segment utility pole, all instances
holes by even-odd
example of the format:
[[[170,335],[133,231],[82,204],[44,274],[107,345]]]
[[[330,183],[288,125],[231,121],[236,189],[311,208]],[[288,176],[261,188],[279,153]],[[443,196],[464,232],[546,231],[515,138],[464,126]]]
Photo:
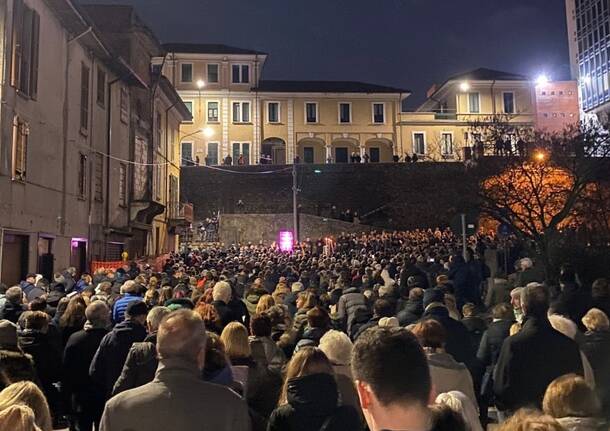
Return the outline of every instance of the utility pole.
[[[297,164],[293,162],[292,176],[293,182],[293,188],[292,186],[293,194],[293,233],[295,242],[299,242],[298,221],[298,210],[297,195],[298,191],[297,186],[298,182],[297,181]]]

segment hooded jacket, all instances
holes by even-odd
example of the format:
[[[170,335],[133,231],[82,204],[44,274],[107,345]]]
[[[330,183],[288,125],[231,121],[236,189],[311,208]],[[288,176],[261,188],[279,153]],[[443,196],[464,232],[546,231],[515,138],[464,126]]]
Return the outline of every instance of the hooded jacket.
[[[355,431],[363,429],[356,410],[350,406],[344,406],[338,407],[339,398],[337,386],[334,376],[327,374],[314,374],[293,379],[288,382],[287,391],[287,403],[275,409],[271,415],[269,422],[268,431],[317,431],[321,430],[328,431]]]
[[[352,287],[345,290],[339,300],[337,306],[337,318],[340,322],[343,329],[350,333],[353,324],[356,317],[356,314],[359,309],[367,309],[367,304],[365,296],[360,292],[358,288]]]

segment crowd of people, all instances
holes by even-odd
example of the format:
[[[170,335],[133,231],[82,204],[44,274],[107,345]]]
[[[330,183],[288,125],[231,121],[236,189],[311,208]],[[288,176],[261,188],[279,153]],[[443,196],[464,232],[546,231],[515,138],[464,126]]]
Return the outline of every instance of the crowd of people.
[[[494,276],[486,258],[497,244],[493,236],[471,236],[466,253],[452,232],[440,229],[342,235],[330,247],[319,241],[305,241],[290,254],[271,246],[249,245],[226,247],[212,245],[171,255],[160,272],[131,263],[120,269],[77,275],[73,267],[48,280],[30,273],[19,286],[0,285],[0,431],[43,430],[69,426],[73,430],[257,430],[280,431],[482,430],[495,421],[500,430],[607,430],[610,413],[610,289],[605,278],[586,286],[571,265],[563,265],[556,285],[546,282],[539,267],[528,256],[515,260],[515,273]]]

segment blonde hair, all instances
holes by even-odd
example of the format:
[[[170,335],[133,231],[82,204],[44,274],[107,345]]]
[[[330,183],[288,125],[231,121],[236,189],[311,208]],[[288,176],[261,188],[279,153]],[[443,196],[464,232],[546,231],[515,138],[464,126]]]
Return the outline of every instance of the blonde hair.
[[[520,332],[522,326],[520,323],[516,322],[512,324],[509,330],[509,335],[512,336]]]
[[[556,418],[571,417],[594,417],[599,415],[601,409],[600,402],[594,391],[586,382],[583,378],[575,374],[566,374],[552,381],[546,390],[543,401],[543,411],[548,414]]]
[[[332,365],[322,350],[312,347],[304,347],[294,354],[286,367],[286,373],[284,382],[278,403],[279,406],[287,404],[287,391],[290,380],[296,378],[314,374],[329,374],[334,376]]]
[[[499,427],[497,431],[566,431],[553,417],[544,414],[537,410],[531,409],[520,409],[510,418]]]
[[[44,395],[38,387],[33,383],[29,381],[21,381],[10,385],[0,392],[0,412],[15,405],[25,405],[33,410],[36,424],[42,431],[52,431],[52,426],[51,417],[48,405]]]
[[[273,297],[270,295],[266,294],[266,295],[261,296],[258,303],[256,307],[256,314],[261,314],[265,312],[271,307],[275,305],[275,301]]]
[[[585,315],[582,319],[582,322],[586,328],[590,331],[606,331],[610,329],[610,322],[607,315],[601,310],[597,308],[591,308]]]
[[[223,330],[220,337],[225,347],[226,354],[231,360],[239,358],[246,358],[251,356],[251,350],[248,338],[248,332],[245,326],[238,322],[230,322]]]
[[[0,411],[0,431],[37,431],[41,429],[36,426],[34,413],[31,408],[21,404],[17,404]]]

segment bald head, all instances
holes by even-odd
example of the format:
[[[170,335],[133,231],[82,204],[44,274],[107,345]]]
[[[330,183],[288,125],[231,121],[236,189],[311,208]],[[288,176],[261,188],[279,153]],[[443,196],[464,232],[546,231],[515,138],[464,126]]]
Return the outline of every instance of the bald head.
[[[180,359],[196,363],[201,370],[204,364],[204,358],[206,338],[205,326],[200,316],[191,310],[181,309],[167,315],[160,324],[157,336],[157,352],[161,360],[174,359]]]
[[[85,315],[88,321],[95,326],[106,326],[109,320],[109,309],[104,301],[96,300],[88,305],[85,311]]]

